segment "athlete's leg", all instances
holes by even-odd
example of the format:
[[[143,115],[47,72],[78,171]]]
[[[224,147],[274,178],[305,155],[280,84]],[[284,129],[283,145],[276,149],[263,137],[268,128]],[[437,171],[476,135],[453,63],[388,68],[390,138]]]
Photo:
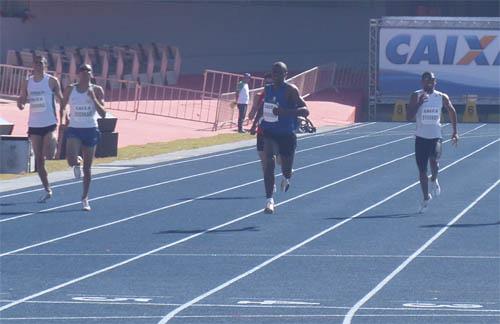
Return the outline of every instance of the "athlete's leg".
[[[261,133],[257,133],[256,138],[256,147],[259,158],[260,159],[263,172],[264,172],[265,155],[264,152],[264,141],[263,134]]]
[[[261,164],[263,172],[264,172],[265,164],[265,159],[266,159],[264,151],[258,151],[258,155],[261,162]]]
[[[281,161],[281,165],[282,173],[285,178],[290,179],[292,175],[292,170],[294,159],[294,153],[287,155],[280,154]]]
[[[90,147],[88,146],[82,145],[83,165],[83,187],[82,200],[84,199],[88,199],[88,193],[90,185],[91,179],[91,168],[95,152],[96,147],[94,146]]]
[[[432,192],[434,196],[439,196],[441,192],[441,188],[438,180],[439,164],[439,160],[441,155],[442,149],[442,144],[441,139],[436,139],[435,143],[433,146],[432,153],[430,157],[431,177],[431,182]]]
[[[51,160],[55,158],[57,150],[57,139],[56,132],[54,129],[54,131],[47,133],[43,138],[43,145],[44,155],[46,159]]]
[[[48,181],[48,177],[45,165],[45,159],[43,151],[43,137],[39,135],[30,134],[29,136],[32,146],[34,152],[36,169],[43,186],[46,191],[50,191],[50,186]]]
[[[264,180],[266,195],[268,199],[273,197],[274,185],[275,180],[274,173],[275,169],[274,152],[275,141],[269,136],[264,136],[264,149],[263,153],[264,161],[263,159]]]
[[[430,164],[432,176],[431,177],[431,181],[435,182],[438,176],[439,167],[439,163],[438,162],[441,156],[442,149],[442,145],[441,140],[436,140],[435,144],[433,146],[432,153],[430,157]]]
[[[285,192],[288,191],[292,174],[293,164],[297,141],[295,134],[291,134],[281,137],[279,143],[279,154],[281,162],[281,167],[283,178],[281,182],[281,190]]]
[[[69,137],[66,141],[66,157],[68,164],[70,167],[79,166],[81,163],[80,151],[81,151],[82,144],[80,139],[75,137]]]
[[[417,137],[415,141],[415,153],[416,161],[419,172],[419,179],[421,188],[423,195],[424,200],[429,200],[428,189],[428,183],[427,168],[429,157],[428,148],[425,139],[420,139],[422,138]]]
[[[422,193],[425,200],[429,199],[428,188],[428,179],[427,172],[425,171],[419,170],[419,177]]]

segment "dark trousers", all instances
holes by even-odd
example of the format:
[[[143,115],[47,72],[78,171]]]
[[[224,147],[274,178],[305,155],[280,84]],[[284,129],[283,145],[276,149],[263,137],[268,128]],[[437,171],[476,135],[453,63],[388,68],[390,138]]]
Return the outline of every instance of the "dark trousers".
[[[245,118],[248,104],[239,104],[237,105],[239,113],[238,116],[238,131],[243,131],[243,122]]]

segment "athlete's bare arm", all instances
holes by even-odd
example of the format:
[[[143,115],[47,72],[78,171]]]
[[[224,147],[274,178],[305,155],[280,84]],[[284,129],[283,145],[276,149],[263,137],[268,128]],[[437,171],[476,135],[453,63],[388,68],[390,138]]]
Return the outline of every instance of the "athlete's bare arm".
[[[54,76],[49,76],[49,86],[51,89],[56,99],[60,106],[61,106],[62,100],[62,95],[59,83],[57,79],[58,78],[52,77]],[[56,116],[55,106],[54,108],[54,113]]]
[[[249,114],[249,119],[253,119],[253,121],[252,125],[250,129],[250,134],[253,135],[255,134],[257,126],[261,117],[263,116],[263,105],[264,101],[263,98],[265,98],[265,91],[263,91],[257,100],[254,101],[252,109],[255,109],[255,116],[251,117]]]
[[[17,100],[17,107],[21,110],[23,110],[27,101],[27,82],[26,80],[22,80],[21,87],[21,91],[20,95]]]
[[[296,109],[287,109],[280,107],[276,108],[273,112],[277,115],[282,116],[301,116],[306,117],[310,114],[306,103],[300,95],[298,90],[296,86],[289,84],[288,85],[286,90],[288,95],[284,95],[295,105]]]
[[[259,109],[259,106],[262,102],[264,92],[262,92],[255,96],[254,97],[254,98],[251,109],[248,114],[248,118],[252,121],[255,117]]]
[[[69,122],[69,118],[67,114],[66,113],[66,106],[69,100],[69,97],[73,89],[73,85],[69,85],[65,88],[64,92],[60,105],[60,124],[62,125],[66,124],[66,126]]]
[[[443,95],[443,106],[447,109],[448,113],[449,116],[452,123],[453,131],[451,138],[454,145],[457,145],[458,141],[457,126],[457,116],[456,111],[449,98],[447,95]]]
[[[426,101],[428,97],[425,93],[419,96],[418,97],[418,92],[415,92],[411,94],[410,101],[408,106],[407,117],[410,120],[415,118],[416,113],[417,113],[420,106]]]
[[[106,114],[106,113],[104,105],[104,93],[102,87],[98,86],[93,86],[95,87],[89,88],[88,93],[89,96],[93,101],[95,103],[96,109],[101,118],[105,118]]]

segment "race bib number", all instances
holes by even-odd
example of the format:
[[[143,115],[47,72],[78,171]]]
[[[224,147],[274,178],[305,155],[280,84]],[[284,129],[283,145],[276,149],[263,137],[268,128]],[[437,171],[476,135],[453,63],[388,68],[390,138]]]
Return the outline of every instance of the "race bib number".
[[[30,110],[33,112],[37,113],[44,112],[47,108],[47,104],[43,95],[30,94],[30,101],[29,99],[30,105]]]
[[[422,124],[431,125],[435,125],[440,123],[440,109],[438,108],[424,108],[421,115],[421,120]]]
[[[276,105],[277,104],[264,102],[263,109],[263,115],[264,121],[269,122],[277,122],[279,117],[273,114],[273,109],[279,107]]]
[[[89,104],[90,105],[75,105],[71,115],[72,116],[70,117],[76,121],[86,121],[93,120],[94,115],[95,111],[93,106]]]

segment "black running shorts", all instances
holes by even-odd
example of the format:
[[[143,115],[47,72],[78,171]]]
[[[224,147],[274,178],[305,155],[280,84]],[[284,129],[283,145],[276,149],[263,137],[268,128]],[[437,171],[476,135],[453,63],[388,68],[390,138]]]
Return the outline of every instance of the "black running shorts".
[[[28,135],[35,135],[43,137],[49,133],[51,133],[56,130],[57,126],[55,123],[54,125],[52,125],[44,127],[29,127],[28,130]]]
[[[287,156],[293,156],[297,145],[297,138],[295,133],[287,134],[276,134],[268,132],[264,130],[264,135],[263,133],[264,141],[264,150],[268,156],[272,156],[275,152],[275,147],[280,155]]]
[[[415,140],[415,153],[416,161],[419,171],[423,172],[427,172],[427,167],[429,159],[433,159],[437,160],[440,158],[442,150],[442,139],[438,138],[429,139],[423,138],[417,136]]]

